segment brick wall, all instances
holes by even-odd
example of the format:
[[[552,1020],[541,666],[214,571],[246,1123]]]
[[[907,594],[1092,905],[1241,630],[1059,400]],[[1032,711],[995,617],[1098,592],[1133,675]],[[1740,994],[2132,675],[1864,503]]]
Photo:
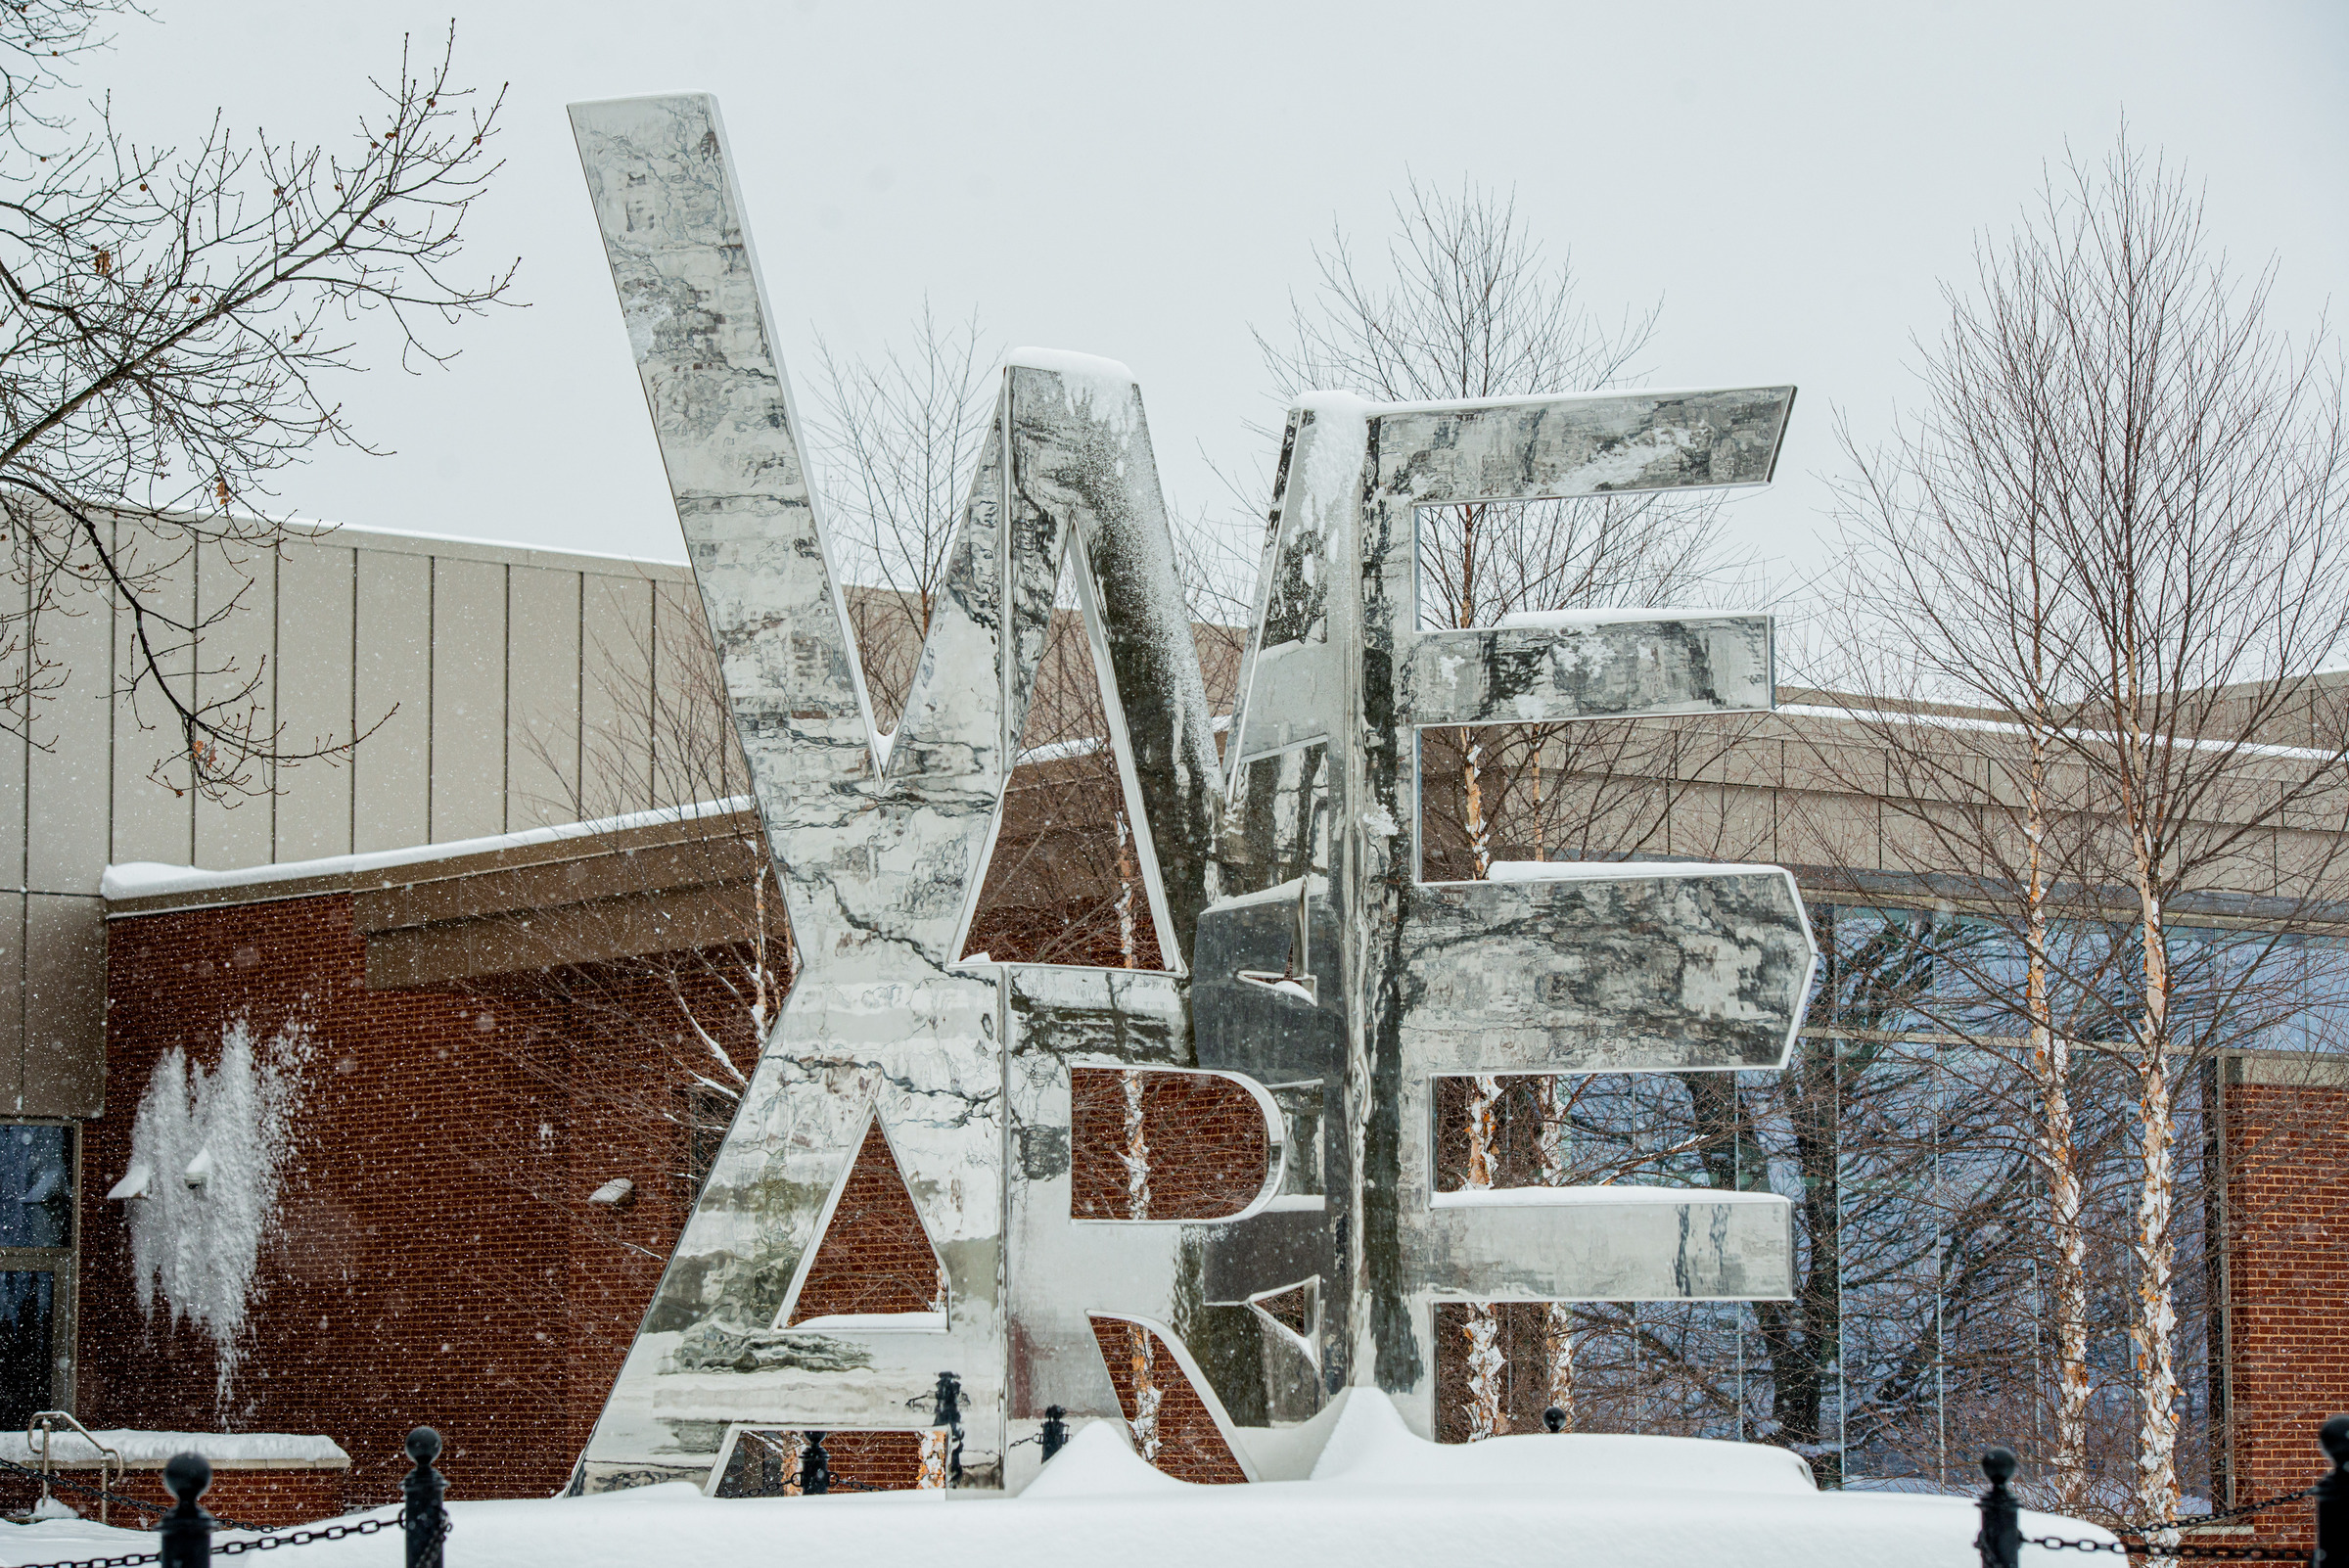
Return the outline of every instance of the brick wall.
[[[2326,1467],[2314,1434],[2325,1418],[2349,1411],[2349,1356],[2341,1326],[2349,1314],[2349,1166],[2340,1149],[2340,1130],[2349,1120],[2349,1086],[2305,1082],[2227,1085],[2227,1320],[2231,1369],[2225,1441],[2236,1505],[2307,1488]],[[2253,1519],[2260,1544],[2313,1546],[2313,1518],[2306,1503],[2287,1505]]]
[[[345,1503],[395,1500],[407,1429],[429,1422],[448,1440],[442,1463],[455,1497],[544,1496],[561,1486],[603,1402],[690,1203],[682,1018],[666,986],[623,974],[455,992],[369,992],[346,899],[334,896],[117,920],[109,927],[109,1109],[85,1130],[78,1413],[93,1426],[325,1433],[352,1453]],[[206,1069],[218,1062],[223,1027],[242,1015],[257,1038],[296,1023],[312,1038],[276,1233],[264,1245],[247,1326],[251,1349],[222,1402],[210,1343],[161,1308],[150,1317],[135,1305],[124,1206],[103,1196],[128,1166],[130,1126],[156,1061],[174,1045]],[[633,1201],[617,1209],[587,1204],[588,1194],[618,1176],[634,1181]],[[746,1017],[724,1041],[745,1068],[753,1057]],[[725,1017],[724,999],[710,994],[697,1016]]]
[[[871,1126],[819,1241],[789,1321],[793,1324],[832,1314],[927,1313],[938,1310],[946,1288],[945,1277],[878,1122]]]
[[[1247,1479],[1211,1413],[1164,1339],[1136,1322],[1097,1315],[1089,1320],[1129,1428],[1150,1431],[1157,1446],[1152,1461],[1159,1469],[1178,1479],[1199,1484],[1236,1484]],[[1156,1394],[1155,1407],[1145,1413],[1140,1397],[1145,1389]],[[1147,1427],[1137,1426],[1146,1417]]]
[[[1147,1148],[1148,1216],[1152,1220],[1214,1220],[1241,1212],[1261,1191],[1272,1149],[1255,1096],[1236,1083],[1214,1075],[1141,1070],[1141,1129]],[[1072,1069],[1072,1135],[1071,1205],[1073,1217],[1096,1220],[1132,1219],[1128,1172],[1123,1157],[1128,1147],[1127,1069]]]
[[[216,1519],[274,1528],[305,1524],[343,1511],[345,1474],[338,1469],[216,1469],[201,1502]],[[111,1478],[110,1490],[122,1497],[146,1500],[144,1510],[119,1502],[110,1504],[106,1521],[117,1527],[149,1529],[174,1502],[163,1486],[161,1469],[135,1469]],[[19,1512],[38,1500],[39,1483],[12,1475],[0,1484],[0,1509]],[[53,1493],[92,1520],[99,1518],[99,1501],[60,1486]],[[98,1471],[77,1469],[60,1472],[69,1480],[98,1485]]]

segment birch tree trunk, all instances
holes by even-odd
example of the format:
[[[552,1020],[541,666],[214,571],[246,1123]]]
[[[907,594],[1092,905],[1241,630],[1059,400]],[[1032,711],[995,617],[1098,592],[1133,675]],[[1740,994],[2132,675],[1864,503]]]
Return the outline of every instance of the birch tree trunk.
[[[2169,975],[2161,902],[2155,890],[2144,888],[2142,906],[2144,996],[2138,1060],[2142,1163],[2132,1252],[2138,1277],[2132,1334],[2138,1377],[2139,1410],[2136,1509],[2141,1519],[2161,1520],[2175,1517],[2180,1492],[2177,1462],[2180,1389],[2173,1356],[2177,1324],[2173,1220],[2177,1195],[2175,1108],[2169,1073]],[[2156,1545],[2174,1545],[2176,1533],[2168,1531]]]
[[[2048,748],[2044,731],[2033,727],[2025,817],[2028,873],[2026,889],[2026,1012],[2039,1106],[2036,1157],[2047,1186],[2055,1332],[2055,1421],[2050,1463],[2058,1499],[2066,1511],[2076,1511],[2085,1501],[2087,1478],[2087,1415],[2091,1387],[2087,1363],[2087,1291],[2081,1179],[2074,1143],[2075,1119],[2070,1096],[2070,1040],[2054,1028],[2049,992]]]
[[[1479,1441],[1507,1431],[1504,1400],[1506,1360],[1498,1340],[1498,1314],[1492,1303],[1480,1302],[1468,1305],[1463,1331],[1468,1343],[1468,1381],[1465,1405],[1469,1441]],[[1474,1078],[1468,1110],[1469,1148],[1464,1187],[1481,1190],[1493,1187],[1497,1111],[1500,1093],[1498,1077],[1481,1074]]]
[[[1547,1407],[1558,1410],[1563,1418],[1559,1430],[1570,1433],[1578,1428],[1573,1340],[1574,1313],[1573,1303],[1554,1301],[1545,1305],[1543,1340],[1547,1377]],[[1543,1185],[1569,1185],[1567,1120],[1571,1099],[1567,1078],[1555,1076],[1546,1081],[1546,1105],[1537,1145],[1541,1179]]]

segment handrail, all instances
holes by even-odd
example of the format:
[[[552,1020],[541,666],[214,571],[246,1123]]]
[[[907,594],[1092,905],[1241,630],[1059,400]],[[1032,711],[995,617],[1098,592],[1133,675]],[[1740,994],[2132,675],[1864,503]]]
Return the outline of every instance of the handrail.
[[[126,1477],[126,1466],[118,1451],[103,1444],[70,1412],[63,1410],[42,1410],[29,1415],[25,1432],[28,1448],[32,1447],[35,1427],[40,1428],[38,1469],[42,1476],[41,1501],[46,1504],[51,1496],[48,1478],[52,1468],[50,1443],[57,1422],[64,1421],[100,1454],[100,1523],[108,1523],[108,1500],[103,1494],[109,1489],[107,1459],[112,1458],[114,1475],[118,1481]]]

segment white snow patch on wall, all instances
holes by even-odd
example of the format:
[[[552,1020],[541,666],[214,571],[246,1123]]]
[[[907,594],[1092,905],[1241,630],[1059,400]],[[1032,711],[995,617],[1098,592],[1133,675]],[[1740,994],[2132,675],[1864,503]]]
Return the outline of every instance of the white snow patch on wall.
[[[307,1028],[291,1023],[257,1047],[242,1016],[223,1026],[218,1064],[207,1072],[175,1045],[157,1062],[135,1115],[131,1142],[132,1163],[166,1175],[127,1204],[135,1290],[140,1307],[152,1318],[160,1296],[174,1324],[187,1318],[214,1344],[217,1399],[224,1407],[246,1347],[245,1335],[260,1249],[275,1227],[282,1174],[293,1145],[300,1074],[313,1048]],[[180,1174],[205,1165],[206,1179],[192,1183]]]

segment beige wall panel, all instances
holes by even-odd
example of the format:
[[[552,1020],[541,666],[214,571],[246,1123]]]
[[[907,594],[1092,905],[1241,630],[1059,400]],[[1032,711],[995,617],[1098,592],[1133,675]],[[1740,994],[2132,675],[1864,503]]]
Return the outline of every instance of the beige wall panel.
[[[356,646],[354,679],[359,726],[377,726],[358,746],[353,762],[353,852],[408,847],[428,842],[431,726],[432,563],[430,558],[361,549],[356,556]]]
[[[651,799],[651,754],[645,742],[654,647],[651,581],[639,576],[588,575],[582,584],[582,653],[583,796],[590,815],[597,816],[647,808]]]
[[[1705,721],[1692,725],[1687,748],[1691,762],[1688,774],[1706,781],[1745,787],[1774,787],[1783,774],[1785,739],[1769,716],[1742,717]]]
[[[1960,807],[1914,800],[1886,804],[1878,810],[1880,868],[1897,873],[1931,874],[1948,871],[1970,872],[1984,868],[1982,850],[1987,831],[1980,814]]]
[[[664,807],[722,797],[728,741],[723,706],[715,697],[721,688],[697,589],[692,585],[659,581],[652,586],[655,623],[655,680],[663,716],[654,736],[653,806]]]
[[[1911,800],[1964,804],[1984,801],[1990,788],[1989,771],[1982,757],[1949,743],[1948,735],[1893,736],[1882,751],[1883,788],[1888,795]]]
[[[2276,891],[2279,896],[2293,899],[2321,898],[2337,901],[2349,896],[2349,847],[2338,834],[2286,830],[2268,835],[2266,847],[2275,864]]]
[[[1807,725],[1789,737],[1782,751],[1782,773],[1779,781],[1783,787],[1836,794],[1874,795],[1882,791],[1885,774],[1883,755],[1877,747],[1853,743],[1815,725]]]
[[[2222,851],[2215,849],[2196,857],[2201,861],[2192,882],[2196,891],[2231,893],[2264,898],[2280,892],[2277,835],[2267,830],[2237,831]],[[2349,866],[2335,865],[2328,879],[2320,869],[2317,880],[2330,880],[2337,897],[2341,872]]]
[[[25,1025],[21,1108],[25,1115],[92,1117],[103,1112],[105,1093],[104,1026],[104,933],[101,901],[94,898],[32,896],[26,903],[24,961]]]
[[[431,841],[441,842],[493,835],[506,831],[507,722],[506,637],[508,567],[438,557],[434,562]]]
[[[1807,866],[1834,866],[1872,871],[1879,868],[1877,803],[1862,796],[1791,790],[1778,792],[1776,818],[1777,859],[1783,863]]]
[[[139,686],[135,700],[117,700],[114,706],[113,828],[111,857],[114,861],[156,861],[182,864],[193,863],[193,793],[181,736],[172,708],[149,678]],[[194,621],[195,556],[177,543],[122,525],[116,530],[116,551],[126,575],[140,574],[146,585],[143,598],[154,610],[183,623]],[[148,634],[164,671],[184,700],[190,692],[191,654],[171,651],[172,638],[185,635],[155,623]],[[118,607],[115,616],[115,676],[117,687],[128,685],[138,671],[133,616]]]
[[[1598,781],[1578,781],[1558,797],[1557,814],[1550,821],[1550,853],[1557,858],[1597,858],[1668,853],[1667,804],[1681,785],[1631,779],[1613,779]]]
[[[94,895],[110,853],[113,793],[110,770],[113,764],[110,701],[112,620],[111,596],[61,579],[57,597],[39,627],[45,654],[70,674],[68,684],[34,714],[34,734],[41,743],[26,760],[26,808],[31,828],[25,840],[25,883],[32,891]]]
[[[277,696],[287,748],[300,751],[348,741],[353,733],[354,551],[323,542],[291,544],[279,567]],[[276,859],[287,862],[346,853],[351,850],[353,766],[348,757],[338,762],[321,760],[281,770],[276,814]]]
[[[1766,788],[1727,788],[1720,793],[1720,855],[1722,859],[1773,863],[1776,858],[1775,810],[1774,792]]]
[[[1744,858],[1742,854],[1728,849],[1727,792],[1719,785],[1702,782],[1679,785],[1667,815],[1667,829],[1660,852],[1673,855],[1724,860]]]
[[[276,720],[275,688],[279,674],[274,655],[278,564],[274,553],[214,546],[199,550],[196,561],[199,621],[221,620],[206,631],[195,678],[198,701],[232,703],[226,717],[251,713],[253,734],[266,736]],[[195,864],[217,870],[267,864],[273,858],[274,766],[258,765],[251,769],[246,792],[193,800]]]
[[[577,573],[516,566],[510,569],[509,688],[506,746],[507,764],[506,818],[509,830],[577,820],[578,786],[581,576]]]

